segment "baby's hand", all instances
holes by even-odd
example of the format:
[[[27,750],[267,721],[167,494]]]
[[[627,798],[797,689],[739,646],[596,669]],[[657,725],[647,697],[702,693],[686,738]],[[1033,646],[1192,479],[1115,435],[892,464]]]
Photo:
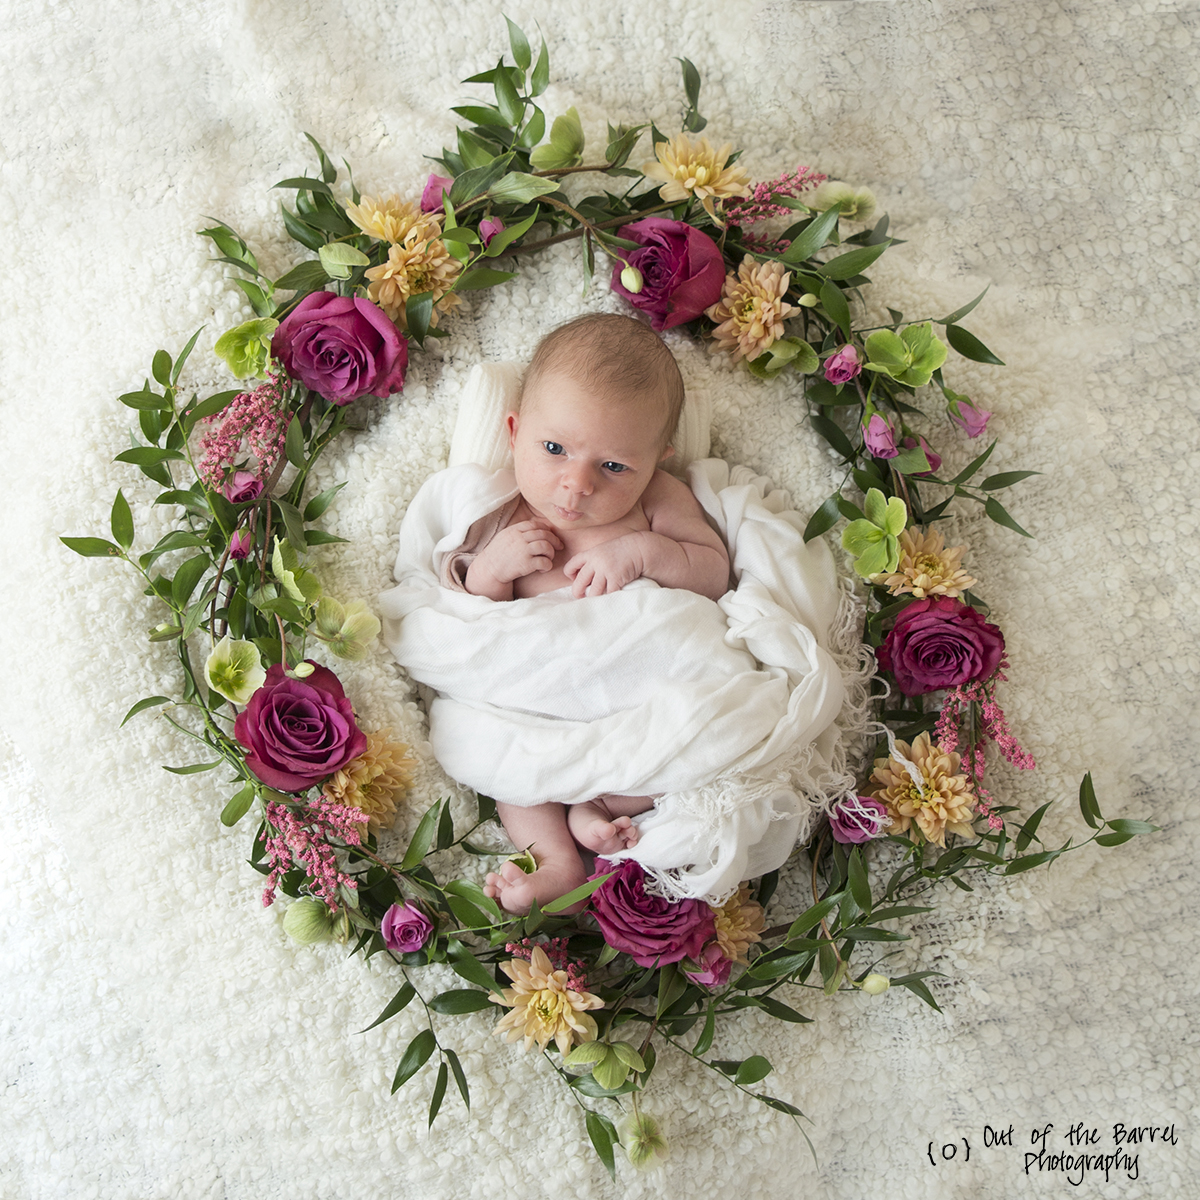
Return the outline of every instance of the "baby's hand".
[[[572,557],[563,567],[565,576],[573,581],[572,592],[574,597],[599,596],[618,591],[643,574],[643,559],[640,548],[639,534],[631,534],[601,543]]]
[[[511,525],[500,531],[474,560],[469,569],[466,582],[467,590],[475,594],[491,595],[494,584],[511,591],[511,582],[530,574],[552,570],[555,554],[563,548],[563,542],[548,523],[538,517]]]

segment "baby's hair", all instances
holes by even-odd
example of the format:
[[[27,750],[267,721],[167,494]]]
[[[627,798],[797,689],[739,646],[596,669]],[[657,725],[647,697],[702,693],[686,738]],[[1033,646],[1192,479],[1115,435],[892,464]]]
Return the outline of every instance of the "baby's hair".
[[[658,334],[637,319],[617,314],[591,313],[576,318],[547,334],[538,345],[521,381],[521,397],[542,376],[559,371],[583,382],[599,394],[621,400],[653,398],[664,404],[663,448],[674,438],[684,400],[684,386],[677,362]]]

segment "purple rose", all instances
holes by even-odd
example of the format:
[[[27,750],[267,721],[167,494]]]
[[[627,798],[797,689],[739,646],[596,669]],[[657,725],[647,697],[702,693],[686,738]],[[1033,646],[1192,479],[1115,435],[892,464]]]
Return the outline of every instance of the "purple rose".
[[[901,443],[903,448],[908,449],[914,448],[919,444],[925,454],[930,466],[930,471],[921,473],[918,477],[922,477],[931,473],[935,473],[939,470],[942,463],[941,457],[931,448],[923,437],[916,439],[906,436]]]
[[[221,491],[225,498],[232,503],[247,503],[256,499],[261,495],[263,488],[262,482],[250,471],[235,471],[232,477],[222,485]]]
[[[862,368],[857,350],[851,345],[847,344],[825,361],[824,375],[827,381],[834,384],[842,384],[848,382],[861,373]]]
[[[275,331],[272,341],[272,354],[281,361],[288,374],[336,405],[345,405],[365,395],[385,396],[402,390],[408,355],[407,342],[383,311],[366,299],[342,297],[324,291],[308,294]]]
[[[452,187],[454,180],[449,177],[445,177],[430,173],[421,197],[420,206],[422,212],[437,212],[442,210],[444,206],[444,193],[448,192]]]
[[[897,457],[899,453],[896,443],[893,427],[883,416],[875,411],[864,425],[864,439],[867,450],[875,457],[885,459]]]
[[[230,557],[235,560],[244,560],[250,555],[253,543],[253,534],[247,530],[239,530],[233,534],[230,543]]]
[[[502,220],[498,218],[486,218],[480,222],[479,229],[479,233],[485,248],[489,245],[493,238],[504,230],[505,226]]]
[[[649,316],[652,328],[660,332],[693,319],[720,300],[726,271],[722,252],[711,238],[683,222],[655,217],[649,217],[620,228],[619,237],[639,243],[637,250],[620,251],[622,260],[614,266],[611,288]],[[635,294],[621,284],[621,273],[626,264],[637,269],[643,279],[643,288]]]
[[[380,932],[385,943],[390,950],[400,953],[413,952],[421,949],[432,932],[433,925],[429,918],[417,908],[402,903],[391,905],[382,918]]]
[[[893,673],[900,691],[909,697],[989,678],[998,668],[1004,656],[1005,643],[1000,628],[987,622],[978,611],[956,599],[939,596],[915,601],[902,610],[886,639],[876,652],[880,668]]]
[[[683,964],[684,973],[690,981],[699,986],[711,989],[724,987],[728,982],[732,967],[732,961],[723,954],[717,942],[712,942],[704,947],[697,962],[688,962]]]
[[[247,749],[246,763],[259,779],[280,792],[301,792],[328,777],[366,750],[367,740],[356,724],[353,710],[337,677],[325,667],[314,664],[312,674],[303,679],[287,677],[281,664],[274,664],[267,670],[265,682],[251,697],[246,708],[236,718],[234,732],[239,742]]]
[[[984,433],[992,413],[986,410],[979,409],[967,401],[950,401],[947,407],[947,411],[952,421],[960,427],[970,439],[976,438]]]
[[[874,798],[863,796],[848,796],[836,804],[829,815],[831,833],[836,841],[845,844],[860,844],[877,837],[891,820],[884,804]]]
[[[671,901],[647,893],[644,886],[645,874],[638,862],[628,860],[615,864],[597,858],[594,878],[612,871],[617,872],[591,896],[591,909],[608,944],[632,957],[638,965],[646,967],[671,963],[687,958],[695,958],[714,934],[714,918],[709,906],[698,900]]]

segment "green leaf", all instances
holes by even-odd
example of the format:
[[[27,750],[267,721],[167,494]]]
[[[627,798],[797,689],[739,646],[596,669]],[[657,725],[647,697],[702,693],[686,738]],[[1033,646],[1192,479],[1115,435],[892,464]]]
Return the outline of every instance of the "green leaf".
[[[446,898],[452,912],[464,928],[475,929],[486,929],[492,924],[484,913],[471,902],[458,895],[448,894]]]
[[[172,600],[175,608],[182,609],[189,599],[204,573],[210,568],[211,563],[207,555],[201,554],[186,560],[178,569],[172,582]]]
[[[551,914],[559,913],[578,902],[589,897],[610,878],[616,872],[610,872],[589,881],[570,891],[563,896],[543,906],[542,911]]]
[[[838,454],[847,461],[853,461],[856,456],[854,449],[846,435],[837,424],[828,418],[815,414],[809,414],[809,421],[814,430],[832,446]]]
[[[1059,855],[1060,851],[1045,851],[1010,860],[1004,872],[1005,876],[1021,873],[1053,860]]]
[[[328,276],[335,279],[349,279],[353,268],[369,266],[370,260],[367,255],[353,245],[343,242],[330,242],[321,246],[318,252],[320,265]]]
[[[610,1048],[607,1043],[600,1041],[593,1041],[580,1044],[571,1050],[563,1060],[563,1065],[569,1068],[580,1067],[590,1067],[606,1058],[610,1052]]]
[[[509,128],[509,123],[494,106],[487,105],[468,105],[452,107],[451,111],[462,116],[478,125],[493,128]]]
[[[196,764],[180,767],[163,766],[163,769],[173,774],[180,775],[188,775],[200,773],[210,770],[222,765],[224,760],[220,759],[211,762]]]
[[[946,324],[945,329],[947,341],[958,353],[971,360],[991,365],[1005,365],[1003,361],[991,352],[981,341],[968,331],[955,324]]]
[[[1022,528],[1007,512],[1001,504],[993,497],[989,497],[985,504],[985,512],[996,523],[1011,529],[1025,537],[1033,537]]]
[[[755,1098],[767,1106],[773,1109],[795,1117],[800,1117],[804,1115],[802,1110],[791,1104],[774,1097],[763,1094],[754,1094]]]
[[[470,1110],[470,1094],[466,1079],[457,1055],[453,1050],[445,1049],[443,1052],[450,1065],[457,1087],[466,1107]]]
[[[795,938],[804,936],[835,909],[841,900],[841,893],[836,893],[816,903],[806,910],[793,922],[788,931],[786,941],[790,942]]]
[[[1092,829],[1098,829],[1104,821],[1096,799],[1093,782],[1089,771],[1082,779],[1079,790],[1079,805],[1083,818]]]
[[[627,1067],[639,1073],[645,1072],[647,1067],[642,1055],[630,1043],[623,1041],[612,1042],[612,1048],[621,1062]]]
[[[907,475],[927,473],[931,470],[931,466],[922,447],[918,443],[916,447],[901,449],[898,455],[889,460],[889,465],[900,473]]]
[[[486,993],[473,989],[451,989],[436,996],[429,1001],[429,1007],[444,1015],[461,1015],[481,1011],[493,1006]]]
[[[115,456],[113,461],[127,463],[141,467],[160,464],[165,461],[186,461],[186,457],[181,451],[177,450],[154,447],[136,447],[125,451]]]
[[[512,153],[506,153],[493,159],[485,165],[471,168],[456,176],[450,191],[451,203],[457,207],[483,194],[507,172],[512,160]]]
[[[711,1047],[715,1031],[715,1011],[714,1004],[710,1001],[706,1008],[705,1023],[701,1033],[693,1049],[693,1053],[698,1056],[702,1056],[708,1052]]]
[[[332,191],[328,184],[320,180],[307,177],[292,177],[274,184],[272,190],[283,188],[307,191],[332,197]]]
[[[312,529],[306,529],[304,533],[305,542],[307,546],[334,544],[346,544],[349,540],[322,530]]]
[[[682,996],[688,985],[686,977],[679,968],[677,963],[672,963],[661,966],[657,999],[656,1015],[661,1018],[664,1013]]]
[[[976,307],[986,294],[990,287],[990,282],[979,295],[975,297],[972,301],[943,318],[937,321],[938,324],[945,325],[950,325],[955,323],[963,317],[967,315]]]
[[[497,105],[508,126],[515,127],[520,123],[524,113],[524,106],[511,77],[507,71],[497,71],[493,85]]]
[[[530,79],[530,94],[535,97],[541,95],[547,88],[549,81],[549,58],[547,46],[543,38],[541,45],[539,55]]]
[[[420,864],[433,841],[441,808],[447,801],[439,801],[432,805],[421,818],[398,869],[402,872],[411,870]]]
[[[1108,833],[1099,835],[1094,839],[1098,845],[1105,846],[1114,846],[1123,844],[1132,839],[1134,835],[1129,833]]]
[[[346,486],[345,482],[335,485],[323,491],[309,501],[303,512],[303,518],[305,522],[312,522],[323,516],[340,490]]]
[[[299,547],[303,547],[305,543],[305,535],[303,516],[297,508],[284,500],[276,500],[275,503],[280,511],[287,535],[286,540],[293,552]],[[296,566],[290,566],[288,570],[297,571],[298,561]]]
[[[288,426],[285,442],[285,452],[287,459],[293,466],[300,467],[305,466],[305,450],[303,433],[297,416],[293,414]]]
[[[308,260],[298,264],[277,280],[274,286],[279,290],[289,290],[306,293],[322,289],[329,276],[320,260]],[[324,249],[326,243],[322,242],[319,249]]]
[[[122,552],[119,547],[104,539],[88,537],[83,538],[73,537],[59,537],[61,542],[76,553],[85,557],[122,557]]]
[[[872,904],[872,893],[862,854],[861,848],[856,846],[850,853],[848,868],[848,876],[850,892],[859,908],[864,912],[869,912]]]
[[[377,1018],[360,1033],[364,1033],[388,1020],[404,1009],[416,996],[415,988],[410,982],[406,981],[397,992]]]
[[[498,256],[513,242],[522,236],[529,230],[539,217],[539,212],[536,207],[533,214],[517,224],[506,228],[492,238],[484,252],[485,256],[492,257]]]
[[[768,1060],[760,1055],[753,1055],[742,1062],[734,1076],[734,1083],[744,1086],[759,1082],[774,1070]]]
[[[1024,470],[1000,473],[986,478],[979,486],[984,490],[994,490],[1010,486],[1026,478],[1041,474],[1041,472]]]
[[[246,782],[228,802],[223,809],[220,815],[221,823],[227,827],[232,827],[241,819],[250,808],[256,793],[256,789],[252,783]]]
[[[506,919],[507,915],[503,912],[495,901],[484,894],[483,890],[477,883],[467,880],[454,880],[444,885],[443,891],[449,894],[454,894],[466,899],[478,907],[493,914],[498,921]]]
[[[559,184],[555,180],[520,172],[512,172],[499,180],[488,189],[488,195],[499,203],[523,204],[542,196],[559,190]]]
[[[619,1141],[615,1128],[609,1120],[593,1110],[586,1110],[585,1124],[589,1138],[598,1156],[614,1182],[616,1177],[613,1145]]]
[[[170,698],[162,696],[152,696],[141,699],[130,708],[121,722],[119,727],[123,727],[132,717],[147,709],[165,704],[172,703]]]
[[[175,362],[170,374],[170,385],[176,384],[184,366],[189,357],[204,326],[201,326],[191,337]]]
[[[141,391],[123,394],[118,397],[119,402],[135,410],[144,411],[166,410],[170,408],[170,404],[165,396],[154,392],[147,388]]]
[[[686,58],[681,57],[677,59],[681,65],[685,92],[689,106],[695,108],[698,104],[698,100],[701,84],[701,78],[697,69],[691,61]]]
[[[399,1063],[391,1088],[393,1094],[409,1080],[428,1060],[436,1046],[436,1039],[432,1029],[425,1029],[418,1033],[408,1045]]]
[[[458,975],[466,980],[490,991],[496,990],[498,985],[493,977],[468,948],[455,937],[448,940],[447,956],[452,968]]]
[[[911,977],[895,978],[891,981],[893,987],[898,985],[907,988],[935,1010],[940,1012],[941,1010],[927,986],[919,978]]]
[[[829,316],[840,329],[844,337],[848,340],[851,336],[849,307],[843,292],[832,282],[828,280],[820,288],[819,295],[822,305]]]
[[[909,935],[876,928],[871,925],[855,925],[842,930],[842,936],[852,941],[886,942],[894,942],[909,940]]]
[[[963,484],[973,476],[982,466],[990,456],[997,443],[993,441],[983,453],[969,463],[967,467],[949,482],[954,485]]]
[[[831,280],[845,280],[859,274],[881,256],[891,244],[890,239],[878,244],[861,247],[836,256],[818,268],[819,273]]]
[[[628,1068],[609,1047],[610,1052],[594,1064],[592,1070],[592,1077],[600,1087],[610,1092],[615,1091],[623,1085],[629,1073]]]
[[[762,1008],[773,1017],[792,1023],[812,1023],[812,1019],[805,1016],[789,1006],[771,996],[758,996]]]
[[[172,364],[171,356],[164,350],[160,349],[155,352],[152,362],[152,373],[157,382],[165,387],[170,385],[170,375]]]
[[[409,296],[405,308],[406,323],[409,334],[419,345],[423,344],[431,326],[433,307],[433,292],[428,291]]]
[[[1160,831],[1160,828],[1146,821],[1129,819],[1115,819],[1107,822],[1107,827],[1116,832],[1133,836],[1147,834]]]
[[[808,259],[828,241],[830,234],[837,226],[841,211],[835,206],[811,221],[796,237],[782,256],[783,261],[790,264],[796,264]]]
[[[442,1062],[439,1066],[435,1085],[431,1099],[428,1116],[428,1127],[431,1127],[440,1109],[446,1090],[448,1079],[448,1070],[446,1062]]]
[[[514,277],[515,272],[507,272],[485,267],[478,267],[464,273],[459,278],[454,289],[458,292],[480,289],[497,285],[505,282]]]
[[[1036,810],[1022,826],[1015,843],[1017,853],[1023,852],[1034,838],[1038,827],[1045,813],[1053,802],[1049,801]]]
[[[810,518],[804,530],[803,538],[806,543],[826,532],[836,524],[840,516],[838,502],[840,498],[839,493],[835,493],[826,499]]]

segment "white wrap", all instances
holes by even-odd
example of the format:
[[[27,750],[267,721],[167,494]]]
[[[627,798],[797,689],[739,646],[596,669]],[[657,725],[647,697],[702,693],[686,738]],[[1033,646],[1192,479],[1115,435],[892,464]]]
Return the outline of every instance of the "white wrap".
[[[813,783],[830,775],[844,690],[838,666],[822,644],[838,611],[839,593],[830,552],[822,541],[803,544],[801,518],[785,508],[786,497],[748,470],[708,458],[689,467],[689,484],[728,545],[737,586],[717,603],[695,593],[639,580],[614,595],[576,600],[565,590],[502,604],[439,586],[441,560],[461,545],[471,524],[517,494],[513,475],[468,464],[442,471],[424,483],[402,523],[395,587],[380,598],[386,643],[411,676],[437,693],[429,712],[433,752],[451,777],[506,804],[578,803],[602,794],[661,795],[652,811],[638,818],[642,839],[628,854],[649,869],[666,895],[724,898],[743,880],[781,866],[816,808],[833,797],[813,794]]]

